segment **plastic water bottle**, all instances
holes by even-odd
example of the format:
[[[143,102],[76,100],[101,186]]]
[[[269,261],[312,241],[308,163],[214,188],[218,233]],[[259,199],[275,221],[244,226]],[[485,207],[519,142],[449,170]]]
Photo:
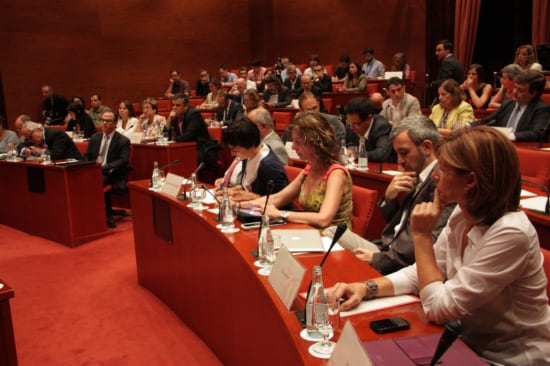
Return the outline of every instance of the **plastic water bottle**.
[[[316,328],[313,322],[312,312],[314,303],[328,303],[324,289],[322,275],[322,267],[318,266],[314,266],[312,269],[312,279],[311,288],[309,292],[309,295],[306,301],[306,312],[305,316],[306,320],[306,329],[309,336],[316,338],[321,338],[321,334]]]
[[[155,191],[156,190],[160,188],[160,176],[158,162],[156,161],[155,160],[154,165],[151,181],[152,187]]]
[[[233,212],[232,204],[231,199],[228,193],[228,188],[224,186],[223,191],[223,196],[220,208],[222,217],[222,232],[231,232],[234,228],[234,222],[235,218]]]
[[[269,217],[266,213],[261,219],[262,220],[261,231],[258,242],[258,259],[261,264],[268,265],[266,258],[265,247],[270,244],[273,245],[273,240],[270,227],[270,221]],[[268,240],[271,243],[267,243]]]
[[[364,171],[368,170],[368,160],[366,147],[364,142],[361,142],[359,146],[358,153],[358,169],[360,170],[364,170]]]

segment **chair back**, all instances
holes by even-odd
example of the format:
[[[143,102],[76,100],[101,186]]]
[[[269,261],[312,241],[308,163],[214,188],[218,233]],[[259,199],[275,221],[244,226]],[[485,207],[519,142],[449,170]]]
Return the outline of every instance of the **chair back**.
[[[300,172],[304,169],[289,165],[286,165],[284,166],[287,177],[289,181],[290,182],[294,180],[300,173]]]
[[[335,114],[331,112],[333,111],[332,110],[333,102],[333,98],[329,97],[325,98],[322,98],[323,105],[327,111],[328,114]]]
[[[544,263],[543,261],[543,266],[547,281],[547,291],[548,301],[550,305],[550,250],[545,249],[541,247],[541,251],[543,255]]]
[[[362,237],[365,237],[368,225],[372,216],[376,205],[378,193],[374,190],[368,189],[360,186],[352,185],[352,192],[353,210],[352,219],[352,231]]]
[[[550,152],[525,148],[516,148],[520,165],[521,177],[531,182],[543,185],[550,189]]]
[[[292,120],[292,114],[291,112],[281,111],[273,111],[272,113],[272,117],[274,124],[275,127],[275,131],[280,134],[281,136],[288,127]]]

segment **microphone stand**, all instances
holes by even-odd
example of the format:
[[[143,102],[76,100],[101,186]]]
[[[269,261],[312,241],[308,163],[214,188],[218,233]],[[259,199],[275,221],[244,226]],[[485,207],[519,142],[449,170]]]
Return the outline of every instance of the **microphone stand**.
[[[534,182],[530,181],[526,179],[522,178],[521,180],[522,182],[530,185],[540,189],[546,193],[547,197],[546,206],[545,204],[544,214],[546,215],[550,215],[550,190],[544,185]]]
[[[260,239],[262,231],[263,223],[262,217],[265,215],[266,210],[269,199],[274,187],[274,181],[270,179],[267,183],[266,190],[267,192],[265,201],[260,220],[260,222],[258,234],[258,245],[256,250],[252,251],[254,258],[258,258],[259,253]]]
[[[461,332],[461,325],[460,321],[454,321],[445,323],[444,329],[439,341],[433,357],[429,365],[431,366],[435,366],[438,361],[454,342]]]
[[[218,205],[219,211],[218,209],[218,213],[217,222],[221,222],[222,220],[221,202],[220,202],[215,194],[211,192],[205,184],[202,184],[201,187],[202,188],[207,192],[214,198]]]
[[[327,251],[324,255],[319,265],[321,268],[325,262],[337,241],[338,241],[346,230],[348,226],[344,223],[340,223],[337,227],[335,233],[333,237],[330,245]],[[306,305],[303,310],[299,310],[295,312],[296,316],[301,323],[302,327],[306,327],[306,317],[307,301],[309,297],[310,291],[311,291],[312,281],[310,281],[306,295]]]
[[[549,118],[545,125],[543,129],[541,138],[539,144],[538,148],[540,149],[544,148],[544,140],[547,134],[549,125],[550,125],[550,120]]]
[[[191,181],[191,178],[194,174],[196,177],[196,175],[204,166],[204,162],[200,162],[196,169],[192,172],[190,176],[187,180],[189,181],[187,182]],[[184,188],[182,196],[182,200],[185,201],[187,200],[187,185],[184,185]],[[179,164],[179,160],[175,160],[178,162]]]

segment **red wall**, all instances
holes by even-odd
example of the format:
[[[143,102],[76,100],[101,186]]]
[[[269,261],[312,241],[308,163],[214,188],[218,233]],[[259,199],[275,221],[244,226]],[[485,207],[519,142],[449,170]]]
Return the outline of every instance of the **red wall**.
[[[203,66],[216,76],[218,63],[226,63],[231,68],[249,64],[251,58],[259,57],[265,64],[272,64],[278,55],[287,54],[292,56],[296,63],[305,63],[311,53],[318,53],[325,63],[336,63],[340,54],[347,53],[354,59],[362,59],[362,49],[369,46],[376,50],[376,57],[389,65],[393,54],[398,51],[405,51],[413,68],[423,74],[425,46],[425,0],[393,1],[372,0],[368,1],[330,0],[314,2],[307,0],[284,1],[276,0],[159,0],[155,1],[139,0],[52,0],[45,2],[26,0],[11,1],[1,0],[0,25],[0,43],[2,47],[0,62],[7,111],[10,126],[18,114],[27,113],[38,119],[42,99],[39,88],[44,84],[51,84],[56,92],[66,95],[81,94],[88,100],[92,93],[98,92],[103,95],[105,104],[115,107],[121,99],[141,100],[148,96],[162,96],[167,86],[169,68],[176,67],[193,86]]]

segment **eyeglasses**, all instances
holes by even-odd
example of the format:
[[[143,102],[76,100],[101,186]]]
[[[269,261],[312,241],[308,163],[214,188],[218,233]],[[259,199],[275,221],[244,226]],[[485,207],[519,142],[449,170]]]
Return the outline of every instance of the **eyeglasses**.
[[[367,121],[365,121],[359,120],[361,121],[355,122],[348,121],[351,127],[356,127],[366,122]]]
[[[115,121],[112,119],[103,119],[102,117],[101,122],[106,123],[112,123]]]

